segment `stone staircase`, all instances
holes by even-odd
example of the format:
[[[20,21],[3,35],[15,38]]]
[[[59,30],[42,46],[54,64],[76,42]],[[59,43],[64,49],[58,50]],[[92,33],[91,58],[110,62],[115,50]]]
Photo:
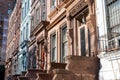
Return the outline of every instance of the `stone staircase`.
[[[96,57],[88,57],[74,56],[69,56],[67,57],[68,63],[66,67],[66,69],[55,69],[53,70],[54,76],[52,80],[99,80],[98,78],[99,74],[100,64],[100,60]]]
[[[52,63],[48,64],[49,68],[48,71],[44,70],[34,69],[28,69],[27,72],[22,72],[22,73],[19,77],[15,77],[18,79],[16,80],[52,80],[53,76],[54,76],[53,71],[55,69],[65,69],[66,65],[66,63]],[[14,78],[13,80],[15,80]]]
[[[15,80],[98,80],[98,75],[100,67],[100,60],[98,58],[94,57],[89,57],[73,56],[68,56],[67,58],[68,62],[66,66],[66,63],[51,63],[47,65],[49,68],[46,72],[45,70],[33,69],[28,69],[28,71],[27,72],[23,72],[21,76],[17,76],[17,79],[12,79]]]
[[[18,77],[21,75],[18,74],[16,74],[12,76],[12,79],[14,80],[18,80],[17,76]]]

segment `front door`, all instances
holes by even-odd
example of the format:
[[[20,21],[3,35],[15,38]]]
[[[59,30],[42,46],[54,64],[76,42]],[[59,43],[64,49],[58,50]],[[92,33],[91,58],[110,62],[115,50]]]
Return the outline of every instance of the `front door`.
[[[45,52],[44,45],[44,41],[41,41],[39,45],[39,58],[40,60],[39,64],[41,69],[44,69],[45,61]]]

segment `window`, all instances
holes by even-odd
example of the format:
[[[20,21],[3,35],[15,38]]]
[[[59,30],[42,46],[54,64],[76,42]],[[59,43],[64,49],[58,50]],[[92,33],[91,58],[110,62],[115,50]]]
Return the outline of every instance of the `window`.
[[[59,0],[59,3],[61,3],[65,0]]]
[[[51,11],[54,10],[57,4],[57,0],[51,0],[51,8],[50,6]]]
[[[86,54],[86,49],[85,36],[85,27],[82,27],[80,30],[80,39],[81,51],[81,56],[85,56]]]
[[[29,7],[30,3],[29,2],[30,0],[26,1],[28,2],[27,5],[27,8],[29,12]]]
[[[31,16],[31,33],[33,31],[34,27],[34,16]]]
[[[23,35],[22,34],[23,34],[21,30],[21,42],[23,41]]]
[[[65,57],[67,56],[68,52],[68,47],[67,34],[67,26],[66,26],[62,28],[61,35],[62,33],[61,38],[61,42],[62,40],[61,45],[61,50],[62,48],[61,55],[61,62],[65,62]]]
[[[11,5],[11,2],[8,2],[8,7],[12,6]]]
[[[109,28],[108,35],[109,33],[108,38],[111,39],[115,37],[115,34],[119,33],[120,23],[120,13],[119,15],[120,11],[120,0],[107,0],[107,6],[106,6],[108,11],[107,16],[108,14],[108,30]]]
[[[25,2],[25,15],[26,17],[27,11],[27,7],[26,6],[27,6]]]
[[[23,52],[23,58],[22,63],[23,67],[23,71],[26,71],[27,67],[27,65],[26,60],[27,62],[26,56],[26,52]]]
[[[39,16],[40,14],[39,7],[36,11],[36,26],[39,22]]]
[[[22,21],[24,18],[24,8],[22,8]]]
[[[91,39],[90,30],[88,28],[88,46],[89,56],[91,56]]]
[[[26,41],[28,38],[28,22],[26,25]]]
[[[11,12],[11,9],[8,9],[8,13],[10,16]]]
[[[44,22],[45,18],[45,12],[42,13],[42,18],[41,18]]]
[[[120,38],[118,41],[118,47],[120,47]]]
[[[25,27],[23,29],[23,33],[24,35],[22,35],[23,37],[23,42],[25,40]]]
[[[56,34],[52,34],[54,35],[51,35],[51,60],[52,62],[56,62],[57,60],[56,45]]]
[[[45,0],[41,0],[42,4],[45,4]]]

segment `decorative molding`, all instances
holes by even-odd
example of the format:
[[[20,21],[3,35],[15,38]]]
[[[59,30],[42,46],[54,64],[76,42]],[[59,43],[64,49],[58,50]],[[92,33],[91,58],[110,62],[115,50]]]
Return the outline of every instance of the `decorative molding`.
[[[28,43],[28,47],[30,47],[36,42],[36,38],[33,38],[35,39],[31,39],[33,40]]]
[[[56,16],[54,15],[58,13],[58,8],[56,6],[55,9],[53,11],[52,10],[48,16],[50,19],[54,16]]]
[[[73,17],[74,16],[80,11],[88,5],[84,0],[80,0],[69,12],[71,17],[72,16]]]
[[[46,28],[48,31],[50,29],[60,21],[66,16],[66,11],[65,11],[59,15],[53,22],[49,24]]]
[[[75,1],[73,0],[64,0],[63,3],[65,3],[65,8],[68,8],[66,7],[70,6],[71,3]]]
[[[46,29],[46,26],[50,23],[47,21],[41,21],[33,31],[33,35],[35,35],[36,36],[43,28]]]
[[[66,8],[73,2],[75,1],[73,0],[63,0],[60,4],[56,6],[54,10],[50,12],[50,14],[48,16],[50,19],[54,17],[54,16],[58,14],[61,9]]]

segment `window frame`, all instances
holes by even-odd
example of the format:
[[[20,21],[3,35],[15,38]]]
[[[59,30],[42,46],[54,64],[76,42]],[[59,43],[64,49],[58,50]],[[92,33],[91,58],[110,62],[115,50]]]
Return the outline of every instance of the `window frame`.
[[[67,25],[65,23],[61,28],[61,56],[60,54],[61,58],[60,59],[62,60],[59,60],[63,63],[65,63],[65,58],[68,54],[68,45],[67,32]],[[66,29],[66,38],[64,42],[63,41],[63,30]],[[64,53],[64,46],[62,45],[67,44],[67,53]]]
[[[37,8],[36,11],[36,26],[39,22],[40,18],[40,8]]]
[[[50,37],[50,45],[51,43],[50,47],[51,51],[50,50],[51,56],[51,62],[57,62],[57,37],[56,32],[55,32],[51,34]],[[55,49],[54,58],[53,60],[53,49]],[[53,43],[53,39],[54,35],[55,36],[55,40],[54,41],[56,42]],[[53,45],[53,44],[54,44],[54,48]],[[55,54],[56,54],[56,55],[55,56]]]

